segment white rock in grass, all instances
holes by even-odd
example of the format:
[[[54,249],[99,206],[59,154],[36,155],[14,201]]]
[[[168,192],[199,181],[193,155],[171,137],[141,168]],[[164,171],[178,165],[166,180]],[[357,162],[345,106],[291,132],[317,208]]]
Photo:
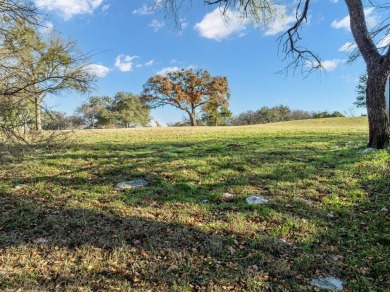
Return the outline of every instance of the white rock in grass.
[[[251,196],[246,198],[246,202],[249,204],[263,204],[268,202],[268,200],[261,196]]]
[[[137,179],[137,180],[128,181],[124,181],[117,184],[114,187],[115,190],[122,191],[126,189],[128,189],[145,186],[149,184],[148,183],[146,180],[141,179]]]
[[[27,184],[18,184],[17,186],[16,184],[14,188],[17,189],[22,189],[27,187]]]
[[[365,154],[370,153],[376,151],[376,150],[377,149],[373,148],[367,147],[369,148],[366,148],[360,151],[360,153]]]
[[[43,244],[48,243],[48,240],[42,237],[38,238],[35,240],[36,245],[37,244]]]
[[[311,285],[324,289],[328,289],[332,290],[341,291],[343,290],[343,281],[340,279],[330,276],[325,278],[321,278],[313,279],[310,283]]]
[[[235,195],[227,192],[226,191],[223,195],[222,193],[221,199],[229,199],[235,197]]]

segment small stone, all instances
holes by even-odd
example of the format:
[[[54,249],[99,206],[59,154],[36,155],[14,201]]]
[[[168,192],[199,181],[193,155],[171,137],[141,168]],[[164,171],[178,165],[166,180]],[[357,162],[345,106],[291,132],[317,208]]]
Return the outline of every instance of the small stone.
[[[332,218],[334,217],[334,213],[333,212],[329,212],[327,215],[327,217]]]
[[[115,190],[122,191],[126,189],[128,189],[145,186],[149,184],[146,180],[141,179],[137,179],[137,180],[128,181],[124,181],[117,184],[114,187]]]
[[[310,283],[311,285],[324,289],[334,290],[338,291],[342,291],[343,289],[343,281],[337,278],[330,276],[331,277],[313,279]]]
[[[380,211],[385,213],[389,211],[388,210],[386,207],[383,207]]]
[[[333,212],[329,212],[326,216],[326,217],[333,218],[334,217],[334,213]]]
[[[246,202],[249,204],[263,204],[268,202],[268,200],[261,196],[251,196],[246,198]]]
[[[376,151],[376,150],[377,149],[373,148],[367,147],[369,148],[366,148],[360,151],[360,153],[366,154],[369,153]]]
[[[61,212],[57,210],[58,211],[52,211],[51,214],[55,215],[59,215]]]
[[[21,189],[28,187],[27,186],[27,184],[18,184],[17,186],[16,184],[14,188],[18,190]]]
[[[235,195],[227,192],[225,193],[221,196],[221,199],[229,199],[234,197]]]
[[[41,238],[37,238],[35,241],[36,244],[43,244],[48,242],[48,240],[44,238],[40,237]]]
[[[208,203],[208,201],[209,200],[205,199],[200,202],[202,203]]]

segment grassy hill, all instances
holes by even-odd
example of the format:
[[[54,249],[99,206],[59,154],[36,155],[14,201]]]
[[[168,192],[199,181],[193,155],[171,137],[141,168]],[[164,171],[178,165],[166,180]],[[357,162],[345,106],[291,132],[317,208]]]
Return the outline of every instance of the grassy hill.
[[[26,160],[0,166],[0,289],[31,291],[65,290],[70,291],[259,291],[263,290],[290,291],[313,291],[310,280],[319,276],[334,276],[345,280],[345,291],[385,291],[389,285],[389,222],[390,156],[385,150],[363,153],[367,139],[367,119],[362,117],[308,120],[242,127],[162,128],[81,131],[72,135],[66,148],[58,147]],[[142,178],[150,182],[148,186],[119,192],[112,188],[117,182]],[[263,196],[270,201],[263,205],[248,205],[245,199],[253,194]],[[26,184],[21,189],[14,188],[19,184]]]

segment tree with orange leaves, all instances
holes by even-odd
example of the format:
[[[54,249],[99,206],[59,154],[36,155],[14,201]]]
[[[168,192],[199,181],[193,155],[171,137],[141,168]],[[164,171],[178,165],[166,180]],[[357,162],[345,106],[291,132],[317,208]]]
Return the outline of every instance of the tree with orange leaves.
[[[220,76],[212,77],[208,71],[202,69],[195,71],[192,69],[180,69],[182,70],[167,73],[167,76],[158,75],[150,78],[143,87],[142,100],[152,108],[156,108],[161,106],[170,105],[186,112],[188,115],[192,126],[197,126],[197,111],[209,111],[215,109],[228,107],[230,95],[229,91],[227,78]]]

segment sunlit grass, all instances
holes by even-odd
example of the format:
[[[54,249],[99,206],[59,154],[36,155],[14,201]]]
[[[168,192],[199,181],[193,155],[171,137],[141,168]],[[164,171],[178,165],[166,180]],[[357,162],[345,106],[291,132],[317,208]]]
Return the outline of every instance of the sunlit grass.
[[[66,148],[56,148],[17,163],[1,165],[0,226],[0,290],[106,290],[165,291],[276,290],[297,291],[310,289],[309,280],[316,275],[333,275],[344,279],[348,290],[385,290],[389,255],[388,192],[390,185],[390,158],[385,150],[362,154],[367,138],[367,120],[363,117],[310,120],[242,127],[166,128],[80,131],[70,136],[72,143]],[[112,188],[117,182],[140,178],[149,181],[148,187],[118,192]],[[250,206],[244,199],[250,195],[261,195],[271,200],[266,205]],[[25,189],[17,190],[12,187],[20,183],[28,184]],[[227,192],[234,194],[230,199],[221,196]]]

